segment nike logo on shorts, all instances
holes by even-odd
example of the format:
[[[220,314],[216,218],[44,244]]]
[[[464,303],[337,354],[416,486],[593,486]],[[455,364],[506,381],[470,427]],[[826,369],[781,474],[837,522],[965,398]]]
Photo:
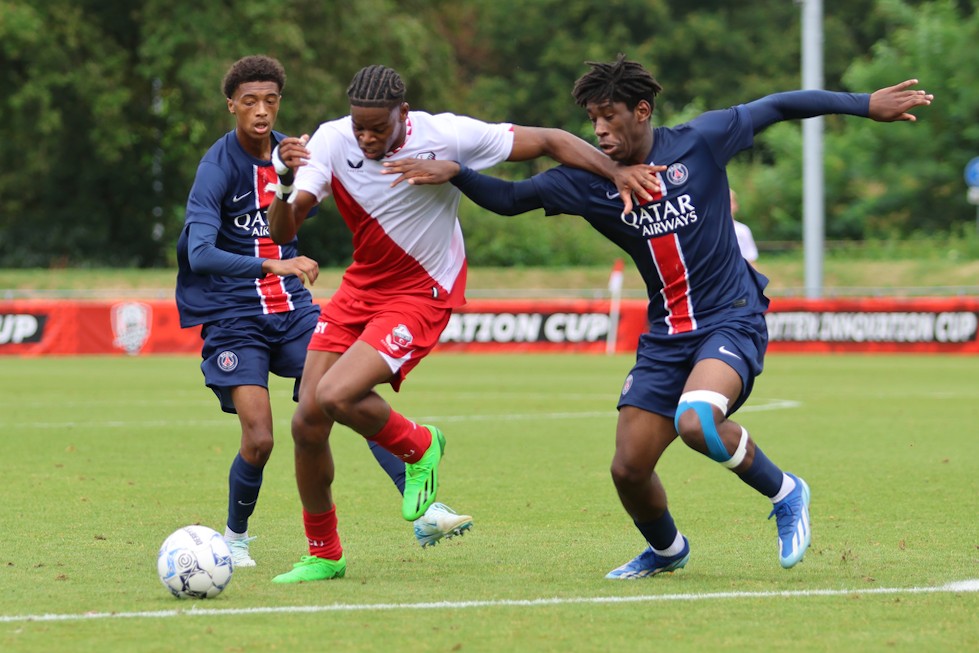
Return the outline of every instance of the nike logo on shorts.
[[[729,350],[724,346],[720,346],[718,351],[722,354],[732,357],[739,360],[743,360],[740,356],[733,352]]]

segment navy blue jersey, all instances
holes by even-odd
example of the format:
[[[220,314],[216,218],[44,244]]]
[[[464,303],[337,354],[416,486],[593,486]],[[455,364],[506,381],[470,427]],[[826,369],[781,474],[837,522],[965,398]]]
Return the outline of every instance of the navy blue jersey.
[[[268,231],[267,209],[275,195],[268,184],[277,184],[278,178],[270,161],[258,159],[244,151],[233,129],[217,141],[202,158],[187,203],[185,225],[177,244],[178,268],[176,298],[182,328],[228,318],[287,312],[313,304],[311,295],[298,276],[281,277],[261,272],[262,259],[287,259],[297,256],[297,239],[282,247],[271,240]],[[228,268],[221,273],[197,274],[191,269],[188,251],[189,229],[194,223],[217,230],[216,248],[227,254]],[[284,134],[273,132],[273,146],[284,138]]]
[[[752,268],[739,253],[730,207],[726,164],[736,153],[752,146],[754,130],[748,110],[743,106],[705,113],[690,122],[672,128],[658,127],[646,163],[669,166],[661,176],[662,191],[649,202],[623,215],[621,197],[612,181],[582,170],[561,166],[532,177],[536,193],[547,214],[581,215],[596,229],[630,255],[645,282],[649,299],[648,318],[652,335],[675,335],[721,324],[731,316],[763,312],[769,303],[763,292],[768,280]]]

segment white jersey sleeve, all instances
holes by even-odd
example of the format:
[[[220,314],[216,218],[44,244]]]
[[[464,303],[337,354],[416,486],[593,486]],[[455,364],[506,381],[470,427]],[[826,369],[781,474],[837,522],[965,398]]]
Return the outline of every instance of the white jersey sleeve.
[[[734,222],[737,239],[740,251],[743,257],[750,262],[754,262],[758,260],[759,253],[750,228],[745,224],[735,220]]]
[[[467,116],[444,113],[431,117],[445,127],[447,134],[453,132],[457,143],[459,162],[475,170],[485,169],[507,159],[512,151],[514,136],[513,126],[508,123],[486,123]]]
[[[333,167],[334,155],[349,145],[349,141],[353,139],[350,118],[349,116],[336,120],[322,123],[307,143],[307,148],[311,153],[311,157],[305,166],[300,167],[296,172],[295,189],[307,191],[315,196],[318,204],[331,194],[331,186],[333,179]]]

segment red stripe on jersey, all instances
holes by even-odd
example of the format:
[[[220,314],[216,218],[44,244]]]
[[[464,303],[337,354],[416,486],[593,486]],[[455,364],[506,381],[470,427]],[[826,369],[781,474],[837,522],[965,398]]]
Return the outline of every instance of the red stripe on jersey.
[[[338,208],[353,236],[353,262],[347,269],[344,276],[355,288],[413,294],[423,294],[448,302],[448,306],[460,306],[465,303],[464,294],[466,267],[464,263],[454,283],[451,293],[434,279],[425,268],[386,233],[382,225],[360,205],[334,175],[331,185],[332,194]]]
[[[690,296],[690,286],[688,280],[688,271],[676,233],[650,239],[648,243],[653,260],[663,284],[662,294],[668,314],[666,320],[670,334],[689,332],[697,328]]]
[[[268,166],[256,166],[256,174],[255,178],[256,186],[256,196],[258,199],[258,204],[257,208],[267,208],[271,203],[275,197],[275,190],[266,190],[269,184],[278,184],[278,178],[273,166]]]
[[[657,172],[656,177],[659,183],[659,190],[651,194],[651,198],[648,202],[641,203],[641,206],[647,206],[662,199],[668,195],[668,191],[662,177],[661,173]],[[650,165],[655,165],[651,163]]]
[[[271,314],[292,311],[294,307],[291,296],[286,290],[284,281],[282,277],[269,273],[264,277],[256,280],[256,288],[261,299],[264,313]],[[281,247],[269,238],[261,237],[256,239],[256,256],[267,259],[281,259]]]

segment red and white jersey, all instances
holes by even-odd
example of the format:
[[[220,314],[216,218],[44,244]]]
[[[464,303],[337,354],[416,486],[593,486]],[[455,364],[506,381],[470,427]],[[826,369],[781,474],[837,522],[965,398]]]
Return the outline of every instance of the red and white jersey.
[[[464,303],[466,259],[463,237],[457,214],[461,193],[453,184],[415,186],[403,182],[391,188],[396,175],[382,174],[383,161],[414,158],[456,161],[473,169],[485,169],[507,159],[513,150],[513,125],[506,123],[490,124],[468,117],[446,113],[434,115],[418,111],[409,111],[404,144],[380,161],[365,158],[357,143],[349,116],[321,124],[306,146],[312,154],[308,164],[297,171],[295,188],[310,192],[320,201],[332,194],[340,212],[353,235],[353,262],[345,272],[344,282],[359,290],[387,294],[423,294],[453,307]]]

